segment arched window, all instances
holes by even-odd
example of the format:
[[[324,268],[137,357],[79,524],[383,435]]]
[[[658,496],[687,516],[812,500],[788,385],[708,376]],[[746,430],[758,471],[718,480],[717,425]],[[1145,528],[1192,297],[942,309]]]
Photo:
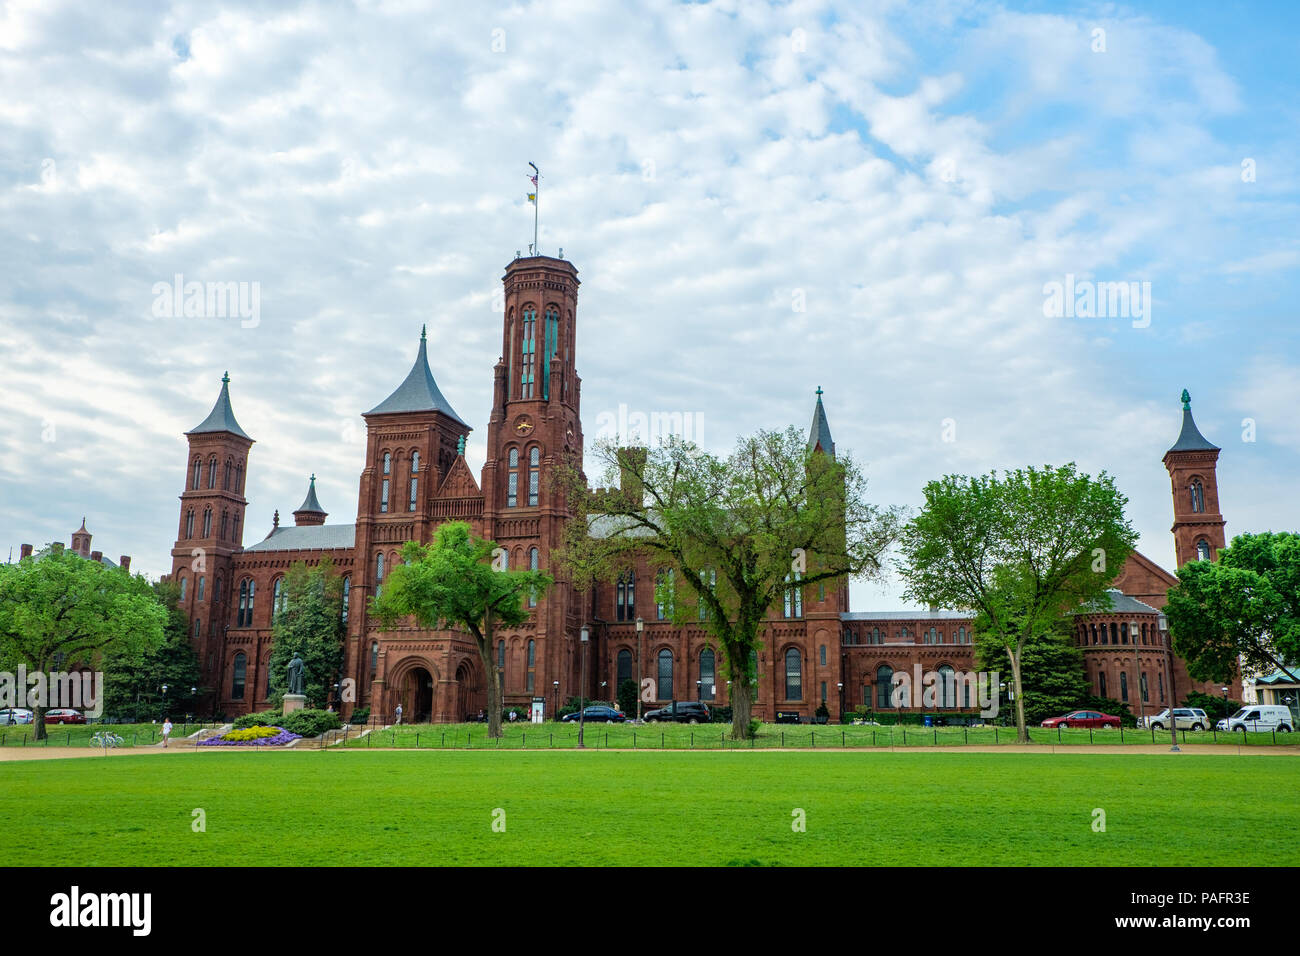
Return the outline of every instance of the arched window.
[[[419,456],[418,450],[412,453],[410,472],[408,511],[415,511],[417,502],[418,490]]]
[[[522,313],[521,360],[520,398],[529,399],[533,398],[534,380],[535,339],[536,313],[535,308],[525,308]]]
[[[206,576],[198,576],[197,592],[196,597],[199,602],[205,600],[205,592]]]
[[[673,656],[671,650],[665,648],[660,651],[657,658],[658,664],[658,684],[657,691],[659,700],[671,700],[675,699],[673,695]]]
[[[790,648],[785,655],[785,700],[802,700],[801,655],[797,648]]]
[[[198,490],[200,486],[201,476],[201,462],[198,458],[194,458],[193,464],[191,482],[191,490]]]
[[[201,632],[201,621],[195,619],[193,629],[193,637],[196,641],[200,638]]]
[[[511,448],[508,453],[507,500],[507,507],[516,507],[518,496],[518,476],[519,454],[517,448]]]
[[[616,681],[616,695],[618,690],[624,682],[632,679],[633,659],[631,650],[623,649],[618,652],[617,658]]]
[[[1121,697],[1122,702],[1128,703],[1128,688],[1127,673],[1121,670],[1120,675]]]
[[[497,663],[499,679],[499,687],[504,691],[506,685],[505,662],[506,649],[504,640],[499,640],[497,650]]]
[[[384,452],[382,460],[382,473],[383,477],[381,483],[380,505],[379,509],[381,513],[387,513],[389,509],[390,478],[392,463],[392,458],[391,453]]]
[[[228,537],[229,525],[229,514],[228,509],[223,509],[221,514],[220,537],[223,541]]]
[[[211,508],[207,507],[204,512],[203,529],[203,538],[211,537],[213,518],[213,513]]]
[[[558,343],[558,327],[559,313],[553,306],[547,306],[544,316],[544,347],[542,355],[543,395],[543,400],[550,400],[550,359],[556,354]]]
[[[348,620],[350,601],[350,575],[343,578],[342,597],[342,603],[341,618],[344,623]]]
[[[783,607],[784,618],[802,618],[802,590],[799,583],[801,576],[798,571],[786,576],[785,582],[790,586],[785,589]]]
[[[1202,483],[1199,479],[1194,479],[1189,487],[1189,492],[1192,513],[1203,513],[1205,509],[1204,502],[1204,491]]]
[[[216,483],[217,461],[215,456],[209,460],[207,489],[215,489]]]
[[[375,580],[377,588],[382,582],[384,574],[384,554],[381,552],[376,555],[376,567]]]
[[[1141,698],[1144,703],[1149,701],[1149,692],[1147,675],[1144,671],[1140,675],[1140,688]]]
[[[1211,560],[1211,551],[1209,543],[1204,539],[1200,539],[1197,543],[1196,547],[1197,555],[1197,560],[1203,561],[1207,561]]]
[[[871,643],[874,644],[881,644],[881,639],[880,632],[879,628],[872,628]]]
[[[232,461],[228,459],[225,463],[223,477],[223,484],[222,486],[224,490],[231,490],[232,471],[233,465]]]
[[[247,662],[246,656],[242,651],[234,656],[232,675],[231,700],[240,700],[244,699]]]
[[[616,587],[616,621],[631,621],[635,619],[635,576],[633,571],[627,570],[619,575]]]
[[[194,531],[194,522],[195,516],[194,511],[192,508],[187,511],[185,527],[185,537],[188,539],[193,537]]]
[[[700,684],[700,700],[715,700],[716,671],[714,651],[710,648],[706,648],[701,651],[699,664]]]
[[[221,600],[223,596],[223,592],[222,588],[223,582],[221,575],[217,575],[215,579],[215,583],[213,595],[213,601],[217,602]]]
[[[529,506],[537,506],[539,502],[539,477],[540,449],[535,446],[530,449],[529,456],[529,498],[528,502]]]
[[[239,598],[237,610],[236,626],[241,627],[245,626],[245,622],[248,603],[249,580],[245,580],[240,582],[239,593]]]
[[[240,464],[236,466],[236,484],[235,491],[240,494],[242,494],[244,489],[244,466]]]
[[[878,709],[888,709],[893,707],[892,696],[893,670],[889,665],[882,665],[877,668],[876,675],[876,705]]]
[[[1107,689],[1106,676],[1104,672],[1099,672],[1098,676],[1099,696],[1103,697],[1103,698],[1107,696]]]
[[[675,576],[674,569],[668,568],[659,571],[656,577],[656,593],[657,615],[658,620],[672,619],[673,611],[675,585]]]
[[[370,678],[372,681],[376,678],[378,664],[379,652],[379,641],[372,641],[370,649]]]
[[[285,590],[283,577],[277,577],[273,584],[273,615],[277,615],[283,612],[287,605],[287,595]]]
[[[952,667],[945,664],[938,669],[939,685],[939,708],[955,708],[957,704],[955,673]]]
[[[237,514],[233,516],[232,523],[232,529],[231,540],[237,543],[240,541],[239,525],[240,521],[239,515]]]
[[[529,569],[533,571],[539,571],[540,555],[538,548],[534,547],[529,549]],[[536,607],[538,603],[538,595],[534,592],[530,592],[528,600],[529,607]]]
[[[705,568],[700,571],[700,579],[704,589],[716,595],[717,574],[715,569]],[[700,621],[705,621],[709,619],[710,615],[710,611],[709,607],[703,598],[700,599],[698,613]]]
[[[179,575],[179,582],[180,592],[179,597],[180,601],[185,601],[187,594],[187,578],[183,575]]]
[[[1120,624],[1120,643],[1126,645],[1129,643],[1129,630],[1127,621]]]
[[[535,679],[535,641],[531,638],[527,645],[527,659],[526,692],[530,694],[534,693]]]

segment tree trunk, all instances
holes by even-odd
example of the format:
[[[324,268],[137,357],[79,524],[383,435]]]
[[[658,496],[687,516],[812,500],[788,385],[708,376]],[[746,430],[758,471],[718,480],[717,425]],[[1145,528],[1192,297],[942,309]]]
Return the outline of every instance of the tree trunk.
[[[1025,722],[1021,675],[1021,664],[1020,660],[1021,646],[1017,645],[1015,649],[1008,648],[1008,655],[1012,669],[1016,713],[1017,741],[1023,744],[1031,743],[1027,730]]]
[[[47,733],[45,721],[45,715],[46,707],[39,705],[34,705],[32,709],[33,711],[33,719],[32,724],[34,741],[41,741],[47,739]]]
[[[739,692],[732,692],[731,702],[732,706],[732,728],[731,739],[736,740],[746,739],[749,734],[749,725],[752,718],[752,702],[750,694],[750,688],[737,681],[733,681],[733,687],[740,686]]]
[[[493,632],[489,613],[485,622],[484,632],[478,639],[481,659],[485,667],[488,695],[488,736],[494,738],[503,737],[501,719],[503,704],[498,670],[492,656]]]

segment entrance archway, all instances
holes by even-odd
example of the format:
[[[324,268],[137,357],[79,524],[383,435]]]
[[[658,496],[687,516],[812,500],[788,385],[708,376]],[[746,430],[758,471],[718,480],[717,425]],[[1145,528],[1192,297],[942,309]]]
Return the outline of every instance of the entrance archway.
[[[401,698],[407,703],[411,723],[427,723],[432,721],[434,684],[432,675],[426,668],[417,666],[408,671]]]
[[[463,660],[456,669],[457,693],[457,710],[452,719],[458,721],[472,718],[487,706],[487,697],[485,685],[480,675],[480,669],[474,666],[470,660]]]

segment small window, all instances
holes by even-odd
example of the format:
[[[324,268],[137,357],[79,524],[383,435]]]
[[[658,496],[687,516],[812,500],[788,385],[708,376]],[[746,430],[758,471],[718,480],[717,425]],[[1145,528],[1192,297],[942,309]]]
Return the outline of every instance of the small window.
[[[179,597],[180,601],[185,601],[187,594],[187,578],[182,574],[179,579],[180,593]]]
[[[244,699],[246,677],[247,659],[244,653],[240,652],[235,655],[233,664],[232,675],[231,700],[240,700]]]
[[[1209,543],[1204,538],[1197,542],[1196,548],[1197,554],[1197,560],[1203,561],[1207,561],[1211,560],[1211,551]]]
[[[802,667],[800,651],[791,647],[785,654],[785,700],[802,700]]]
[[[827,663],[827,648],[824,644],[819,647],[819,662],[821,666],[825,666]]]
[[[205,600],[205,592],[206,576],[199,576],[197,587],[197,600],[201,601]]]
[[[350,576],[343,578],[341,620],[346,623],[348,619],[350,600]]]
[[[715,700],[716,673],[716,667],[714,651],[710,648],[706,648],[701,651],[700,658],[700,700]]]
[[[658,653],[658,684],[657,691],[659,700],[671,700],[675,699],[673,695],[673,656],[671,650],[665,648]]]

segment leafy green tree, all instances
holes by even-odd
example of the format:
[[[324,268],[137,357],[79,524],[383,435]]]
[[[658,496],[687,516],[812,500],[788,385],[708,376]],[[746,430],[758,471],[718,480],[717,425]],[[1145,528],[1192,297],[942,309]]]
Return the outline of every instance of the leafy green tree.
[[[136,721],[161,719],[169,715],[195,714],[201,691],[199,661],[190,640],[188,619],[179,606],[180,592],[178,583],[170,580],[161,580],[152,584],[153,593],[167,614],[163,643],[156,648],[135,646],[110,648],[103,654],[101,667],[105,675],[105,713],[115,719]]]
[[[1060,467],[1029,468],[977,477],[949,476],[926,484],[924,509],[907,526],[902,538],[906,595],[916,600],[974,612],[975,631],[1004,652],[1012,672],[1018,740],[1027,743],[1022,665],[1024,648],[1031,640],[1052,634],[1066,614],[1082,606],[1103,606],[1106,587],[1119,574],[1138,537],[1123,513],[1127,500],[1104,472],[1095,479],[1080,473],[1073,463]]]
[[[1068,621],[1062,621],[1051,632],[1031,637],[1025,644],[1022,655],[1022,676],[1025,720],[1028,725],[1035,725],[1049,717],[1058,716],[1082,706],[1081,702],[1089,693],[1083,662],[1083,651],[1073,643]],[[996,670],[1006,664],[1006,649],[999,641],[985,641],[978,632],[975,637],[977,664],[983,670]]]
[[[1268,532],[1235,536],[1228,548],[1220,550],[1217,562],[1191,561],[1178,570],[1178,584],[1169,591],[1166,609],[1174,651],[1185,660],[1189,674],[1197,680],[1228,683],[1237,671],[1239,658],[1250,671],[1282,671],[1296,681],[1300,663],[1300,533]]]
[[[161,646],[168,615],[144,577],[86,559],[58,545],[51,545],[45,553],[0,566],[0,660],[8,666],[21,664],[34,673],[63,670],[96,662],[102,655],[111,652],[131,653]],[[34,739],[45,739],[44,704],[33,703]]]
[[[390,570],[379,597],[371,599],[371,612],[385,629],[393,629],[401,618],[414,617],[419,626],[432,629],[457,629],[467,631],[475,640],[489,688],[488,720],[490,737],[501,737],[502,689],[493,653],[494,635],[498,627],[514,628],[527,621],[530,611],[522,605],[527,596],[541,597],[553,580],[538,570],[497,570],[492,564],[497,547],[494,541],[475,537],[468,522],[450,522],[439,527],[431,545],[408,542],[402,550],[403,563]]]
[[[1191,691],[1183,702],[1182,706],[1203,709],[1211,722],[1216,722],[1229,716],[1237,711],[1242,706],[1240,702],[1218,696],[1196,691]]]
[[[635,716],[636,707],[638,696],[638,689],[637,682],[630,678],[623,681],[619,686],[617,692],[617,701],[619,709],[625,713]]]
[[[315,567],[299,561],[294,563],[284,577],[282,606],[273,609],[273,647],[269,663],[270,677],[268,698],[273,708],[281,707],[287,690],[287,666],[296,652],[304,662],[304,694],[307,708],[324,709],[332,700],[332,686],[342,667],[344,656],[344,626],[342,620],[342,578],[334,569],[331,559],[325,556]]]
[[[849,455],[834,457],[809,449],[802,434],[792,427],[784,432],[761,431],[740,441],[730,457],[715,456],[686,441],[673,439],[653,449],[621,448],[612,442],[598,444],[595,451],[608,484],[619,483],[623,491],[603,493],[591,490],[576,463],[557,472],[565,497],[578,519],[569,524],[560,560],[580,590],[607,580],[645,556],[657,571],[673,573],[672,593],[656,593],[676,625],[703,629],[722,654],[726,678],[732,681],[732,738],[743,739],[750,721],[760,634],[773,611],[814,585],[845,586],[849,577],[877,575],[882,555],[896,537],[898,512],[869,505],[865,499],[866,479]]]

